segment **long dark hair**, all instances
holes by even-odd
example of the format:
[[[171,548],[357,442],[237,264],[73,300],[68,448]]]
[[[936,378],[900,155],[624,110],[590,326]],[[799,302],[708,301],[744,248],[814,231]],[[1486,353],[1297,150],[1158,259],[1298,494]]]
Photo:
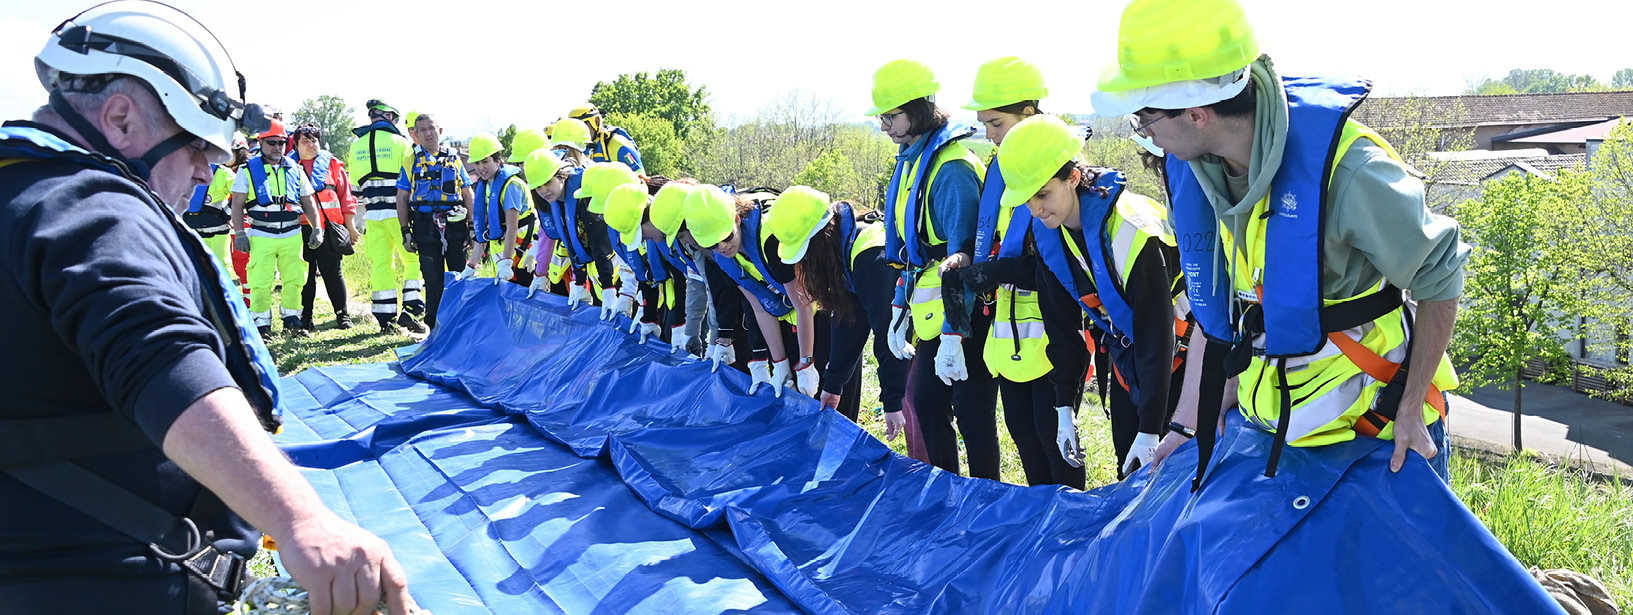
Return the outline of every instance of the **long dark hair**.
[[[830,204],[829,210],[835,214],[824,227],[813,236],[807,252],[796,266],[796,271],[809,298],[840,322],[848,322],[857,317],[859,308],[855,301],[855,294],[847,289],[845,284],[847,265],[850,255],[845,251],[839,227],[839,204],[849,204],[857,220],[872,211],[848,201],[840,201]]]
[[[1074,160],[1068,160],[1052,178],[1069,181],[1071,173],[1074,169],[1080,171],[1080,178],[1078,184],[1073,187],[1078,195],[1091,191],[1100,192],[1103,197],[1106,190],[1094,184],[1102,174],[1114,170],[1103,167],[1095,167],[1085,162]]]

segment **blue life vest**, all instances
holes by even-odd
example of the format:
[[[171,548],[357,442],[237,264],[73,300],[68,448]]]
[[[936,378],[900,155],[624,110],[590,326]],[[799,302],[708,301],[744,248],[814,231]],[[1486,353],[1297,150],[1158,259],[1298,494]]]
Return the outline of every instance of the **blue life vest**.
[[[1033,240],[1041,260],[1067,290],[1098,328],[1110,335],[1122,337],[1126,334],[1115,323],[1132,323],[1133,310],[1122,293],[1122,285],[1107,265],[1107,224],[1125,184],[1124,175],[1118,171],[1109,171],[1101,174],[1095,185],[1107,189],[1107,197],[1102,198],[1094,190],[1080,194],[1080,223],[1087,247],[1085,256],[1092,271],[1092,289],[1082,289],[1077,286],[1075,274],[1082,269],[1071,262],[1075,257],[1066,243],[1067,239],[1064,229],[1050,229],[1040,220],[1031,219]],[[1016,233],[1011,232],[1004,240],[999,257],[1019,256],[1021,249]],[[1097,294],[1100,307],[1093,306],[1090,299]],[[1127,345],[1132,347],[1133,341],[1129,336]],[[1098,308],[1104,308],[1104,316]]]
[[[333,160],[332,154],[325,150],[319,150],[313,161],[311,173],[309,175],[312,181],[312,189],[314,193],[320,192],[326,189],[334,189],[335,185],[331,181],[331,168]]]
[[[562,237],[557,240],[566,243],[572,261],[576,266],[585,267],[594,260],[587,246],[579,235],[577,219],[580,208],[587,207],[587,199],[574,199],[571,195],[577,191],[581,184],[583,168],[575,168],[565,183],[562,199],[552,205],[552,216],[559,216],[560,230]]]
[[[847,290],[855,292],[852,269],[854,265],[853,261],[855,244],[861,234],[861,227],[857,222],[854,211],[848,201],[842,201],[837,204],[835,216],[838,222],[840,242],[840,254],[842,258],[844,278]]]
[[[701,273],[698,265],[686,251],[670,243],[653,242],[661,256],[675,269],[681,271],[689,271],[693,273]]]
[[[510,179],[520,174],[521,169],[512,165],[503,165],[497,172],[491,181],[477,181],[475,185],[475,209],[472,213],[473,229],[477,241],[495,241],[503,238],[504,234],[505,207],[503,201],[507,185]]]
[[[211,163],[210,168],[212,182],[199,185],[191,196],[187,213],[198,213],[201,209],[205,202],[216,172],[220,165]]]
[[[1029,209],[1024,204],[1013,207],[1006,227],[1001,235],[995,238],[995,232],[1002,218],[1001,195],[1006,185],[996,157],[988,166],[978,215],[975,258],[976,263],[1003,258],[1017,257],[1022,254],[1027,238],[1027,231],[1034,219]],[[992,244],[995,239],[1001,243],[995,249]]]
[[[734,282],[754,296],[768,313],[779,318],[789,313],[793,308],[784,288],[772,276],[764,263],[760,238],[761,208],[751,209],[740,221],[741,245],[739,256],[730,259],[714,253],[714,261]],[[747,258],[759,275],[759,279],[742,267],[738,257]]]
[[[250,158],[247,164],[253,196],[245,206],[251,228],[274,233],[284,232],[298,228],[301,215],[300,200],[301,179],[304,175],[304,171],[298,171],[297,162],[285,155],[276,166],[283,177],[284,194],[274,195],[269,194],[268,180],[263,157],[257,155]]]
[[[650,284],[658,284],[669,280],[668,270],[664,267],[664,259],[659,253],[656,242],[645,240],[643,246],[645,250],[630,250],[618,238],[617,232],[609,229],[609,234],[612,238],[613,249],[630,269],[639,282]]]
[[[437,213],[449,211],[464,202],[461,193],[461,165],[457,156],[450,147],[442,146],[434,155],[420,148],[415,151],[410,162],[412,176],[410,182],[409,199],[413,210],[423,213]]]
[[[282,411],[277,369],[252,323],[250,315],[240,292],[209,248],[170,211],[166,210],[162,200],[148,189],[146,182],[139,180],[122,166],[103,156],[89,153],[47,132],[27,127],[0,127],[0,159],[30,159],[69,162],[122,177],[147,191],[156,207],[152,213],[169,221],[171,229],[188,256],[200,283],[204,305],[203,316],[214,326],[224,346],[228,371],[245,395],[265,430],[275,431],[281,423]]]
[[[1323,215],[1327,185],[1339,135],[1349,115],[1371,89],[1367,81],[1282,77],[1289,104],[1288,132],[1281,166],[1271,184],[1270,208],[1275,214],[1266,221],[1263,286],[1270,289],[1262,299],[1266,357],[1300,357],[1320,351],[1328,339],[1321,322],[1323,296],[1321,291]],[[1169,155],[1166,164],[1176,235],[1181,238],[1202,237],[1210,241],[1180,240],[1180,259],[1186,277],[1191,308],[1205,334],[1214,339],[1234,343],[1239,336],[1232,312],[1233,282],[1226,268],[1228,259],[1214,256],[1219,247],[1220,222],[1189,165]],[[1256,246],[1241,246],[1250,252]]]
[[[949,125],[922,137],[928,141],[916,160],[911,162],[916,168],[913,184],[905,188],[909,190],[903,228],[912,230],[914,237],[909,242],[898,233],[894,218],[899,191],[904,187],[900,185],[908,164],[896,164],[887,192],[883,210],[885,229],[885,253],[888,261],[895,264],[902,264],[921,269],[930,259],[930,248],[925,237],[926,221],[921,219],[921,215],[928,213],[920,205],[926,197],[925,192],[929,190],[933,164],[941,149],[959,140],[973,135],[976,129],[971,126],[953,127]]]
[[[1134,314],[1125,294],[1124,281],[1111,267],[1110,224],[1125,185],[1125,176],[1119,171],[1109,170],[1096,179],[1095,186],[1105,189],[1107,196],[1102,198],[1095,190],[1079,194],[1080,224],[1085,244],[1084,261],[1089,267],[1093,288],[1080,288],[1076,277],[1083,267],[1073,262],[1076,258],[1065,228],[1051,230],[1035,218],[1032,223],[1035,244],[1041,259],[1059,282],[1078,301],[1082,310],[1108,338],[1107,351],[1136,406],[1143,401],[1134,349],[1138,343],[1132,329]],[[1005,236],[1004,245],[1009,247],[1011,236]]]

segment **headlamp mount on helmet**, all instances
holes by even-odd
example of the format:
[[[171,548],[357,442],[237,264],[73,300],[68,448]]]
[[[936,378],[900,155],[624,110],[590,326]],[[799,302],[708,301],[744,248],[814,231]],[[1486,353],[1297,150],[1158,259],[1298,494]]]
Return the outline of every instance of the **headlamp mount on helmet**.
[[[60,46],[80,54],[93,50],[135,59],[151,65],[179,83],[199,101],[200,108],[208,114],[219,119],[234,122],[241,130],[260,133],[269,127],[269,119],[259,104],[245,103],[246,80],[241,72],[237,72],[238,97],[234,98],[226,91],[214,87],[187,67],[178,63],[171,57],[147,45],[117,36],[93,32],[89,26],[73,24],[73,19],[61,23],[54,32]]]

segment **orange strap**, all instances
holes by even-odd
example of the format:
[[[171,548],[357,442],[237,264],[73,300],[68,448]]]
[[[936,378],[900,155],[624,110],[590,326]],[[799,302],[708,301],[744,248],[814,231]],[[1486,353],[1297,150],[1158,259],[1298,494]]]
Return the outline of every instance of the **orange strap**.
[[[1341,351],[1348,358],[1372,378],[1381,382],[1390,382],[1400,368],[1399,364],[1391,362],[1341,332],[1330,332],[1328,337]],[[1354,430],[1363,435],[1376,438],[1391,420],[1373,410],[1368,410],[1354,426]],[[1444,419],[1446,412],[1444,396],[1436,385],[1431,384],[1425,400]]]
[[[1091,309],[1095,309],[1100,308],[1103,304],[1099,298],[1097,293],[1091,293],[1080,297],[1080,301],[1087,307]]]

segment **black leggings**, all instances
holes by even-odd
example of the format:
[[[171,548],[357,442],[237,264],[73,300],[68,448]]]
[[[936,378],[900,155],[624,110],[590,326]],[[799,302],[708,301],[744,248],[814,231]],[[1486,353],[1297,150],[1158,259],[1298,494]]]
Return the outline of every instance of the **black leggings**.
[[[327,250],[314,250],[307,246],[312,234],[312,227],[304,224],[301,228],[302,236],[302,256],[309,264],[307,279],[302,291],[302,322],[311,322],[313,315],[317,280],[320,273],[327,294],[337,317],[347,314],[347,290],[341,268],[342,256]]]
[[[814,326],[813,369],[819,369],[827,364],[831,348],[831,316],[819,311],[815,315],[813,321]],[[836,410],[854,422],[858,420],[859,415],[861,391],[860,364],[848,376],[849,380],[841,392],[840,402]],[[779,321],[786,353],[792,370],[799,358],[798,336],[794,326],[787,323]],[[819,383],[838,376],[824,373],[819,376]],[[792,392],[799,394],[796,387]]]
[[[982,352],[985,338],[991,325],[991,318],[977,314],[972,317],[972,335],[962,340],[968,378],[948,386],[935,374],[935,357],[940,345],[939,337],[920,341],[916,348],[913,403],[931,464],[955,474],[959,473],[959,436],[962,436],[970,468],[969,476],[1000,480],[1000,460],[996,422],[997,388],[994,379],[985,366]]]
[[[1054,406],[1053,387],[1047,377],[1041,377],[1028,382],[1014,382],[999,377],[998,385],[1002,398],[1006,426],[1015,444],[1029,485],[1059,484],[1081,489],[1085,488],[1085,471],[1083,467],[1072,468],[1060,453],[1057,443],[1058,417]]]

